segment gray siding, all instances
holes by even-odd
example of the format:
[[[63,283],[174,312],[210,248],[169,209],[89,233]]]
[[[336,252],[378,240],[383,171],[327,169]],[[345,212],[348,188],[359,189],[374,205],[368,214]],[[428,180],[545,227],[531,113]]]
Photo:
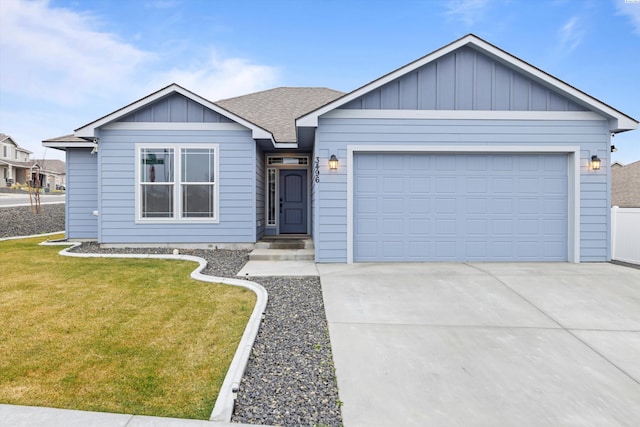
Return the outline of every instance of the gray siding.
[[[84,148],[67,149],[66,156],[67,178],[66,203],[66,237],[70,239],[98,239],[98,220],[93,211],[98,210],[97,163],[98,154],[90,154],[91,149]]]
[[[265,214],[265,193],[266,189],[265,184],[265,170],[264,166],[265,162],[263,151],[256,145],[255,159],[256,183],[255,187],[256,191],[255,197],[256,199],[256,241],[262,238],[265,232],[266,221]]]
[[[500,110],[523,111],[586,111],[583,107],[496,61],[468,47],[464,47],[397,79],[352,101],[341,108],[350,109],[390,109],[413,110]]]
[[[608,180],[609,170],[609,133],[606,121],[535,121],[515,120],[511,121],[489,120],[365,119],[320,119],[316,137],[316,155],[320,157],[320,183],[313,187],[314,205],[317,211],[314,226],[314,240],[316,248],[316,261],[321,262],[345,262],[347,255],[347,219],[346,215],[347,189],[347,149],[348,145],[377,145],[387,148],[396,145],[415,145],[436,147],[462,145],[528,145],[543,146],[572,145],[581,147],[580,249],[582,261],[608,261],[610,251],[608,234],[609,214],[608,204],[609,196]],[[602,160],[602,170],[592,172],[588,166],[591,154],[597,154]],[[338,171],[329,172],[326,158],[335,153],[341,162]]]
[[[102,132],[100,141],[101,169],[101,243],[255,243],[256,225],[255,144],[249,131],[135,131],[113,130]],[[173,222],[169,223],[136,223],[135,200],[135,143],[183,143],[191,145],[201,143],[219,143],[219,224]]]
[[[121,122],[181,122],[232,123],[232,120],[191,100],[180,94],[174,93],[132,113],[127,115],[119,120]]]

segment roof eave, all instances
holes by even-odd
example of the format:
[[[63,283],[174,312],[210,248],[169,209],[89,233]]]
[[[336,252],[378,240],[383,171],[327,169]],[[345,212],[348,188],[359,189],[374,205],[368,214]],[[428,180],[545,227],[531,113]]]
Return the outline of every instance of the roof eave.
[[[74,142],[64,142],[61,141],[57,142],[43,142],[42,145],[48,148],[93,148],[97,146],[97,144],[92,142],[88,141],[84,143]]]

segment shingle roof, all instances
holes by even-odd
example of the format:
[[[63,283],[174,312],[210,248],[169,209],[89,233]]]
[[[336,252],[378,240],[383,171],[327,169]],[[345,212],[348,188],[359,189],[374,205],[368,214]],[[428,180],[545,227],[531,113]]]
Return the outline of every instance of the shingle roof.
[[[66,164],[64,161],[56,159],[38,159],[32,161],[33,164],[37,163],[43,170],[60,174],[66,174]]]
[[[66,135],[58,137],[48,139],[41,141],[44,142],[80,142],[85,143],[88,141],[85,139],[77,137],[72,134],[68,134],[70,135]]]
[[[218,101],[215,104],[271,132],[277,142],[296,142],[296,132],[295,119],[311,111],[344,95],[344,93],[326,88],[298,87],[281,87],[273,89]]]
[[[16,147],[16,149],[29,154],[32,154],[32,152],[22,147],[20,147],[18,143],[10,136],[6,134],[2,133],[0,133],[0,142],[5,142],[3,141],[10,140]]]
[[[628,165],[619,167],[612,168],[611,172],[612,178],[612,206],[628,208],[632,207],[636,208],[640,207],[640,160]]]

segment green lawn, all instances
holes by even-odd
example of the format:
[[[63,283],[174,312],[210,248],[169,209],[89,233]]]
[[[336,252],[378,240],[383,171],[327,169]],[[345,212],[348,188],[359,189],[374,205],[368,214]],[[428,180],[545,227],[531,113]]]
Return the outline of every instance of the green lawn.
[[[255,295],[249,290],[231,286],[198,282],[188,277],[197,264],[184,261],[100,258],[73,258],[56,255],[61,246],[37,246],[44,237],[0,242],[0,403],[189,418],[208,419],[227,370],[255,303]]]

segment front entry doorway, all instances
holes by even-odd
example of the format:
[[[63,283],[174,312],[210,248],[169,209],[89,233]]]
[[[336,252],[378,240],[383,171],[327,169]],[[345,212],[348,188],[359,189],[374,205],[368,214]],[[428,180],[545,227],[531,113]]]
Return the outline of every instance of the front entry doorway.
[[[280,234],[307,234],[307,169],[281,169],[279,175],[279,199],[279,228]]]

